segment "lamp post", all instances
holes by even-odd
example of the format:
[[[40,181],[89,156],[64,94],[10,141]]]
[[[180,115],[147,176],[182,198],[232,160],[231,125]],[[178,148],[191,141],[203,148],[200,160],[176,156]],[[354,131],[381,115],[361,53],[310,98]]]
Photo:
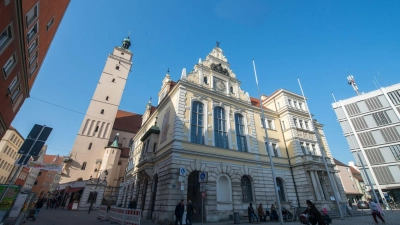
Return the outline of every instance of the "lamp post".
[[[95,198],[97,201],[97,188],[100,180],[101,172],[97,180],[94,193],[94,196],[92,196],[90,207],[89,206],[88,214],[90,214],[94,201]],[[104,179],[105,183],[106,181],[106,176],[108,175],[108,171],[106,169],[104,172],[105,176],[106,175]],[[92,177],[91,175],[89,180],[92,181]]]

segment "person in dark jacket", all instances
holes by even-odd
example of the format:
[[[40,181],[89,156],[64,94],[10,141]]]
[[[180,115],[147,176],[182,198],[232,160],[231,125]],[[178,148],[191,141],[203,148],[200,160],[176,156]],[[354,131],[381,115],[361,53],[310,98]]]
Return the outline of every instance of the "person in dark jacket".
[[[307,208],[303,213],[304,214],[308,214],[308,218],[309,222],[313,225],[316,225],[318,222],[318,225],[326,225],[324,217],[321,214],[315,206],[310,200],[307,200],[306,202],[308,207]]]
[[[182,217],[184,213],[184,200],[182,199],[178,204],[175,209],[175,214],[176,218],[175,225],[177,225],[179,220],[179,224],[182,225]]]
[[[42,207],[43,207],[44,203],[43,204],[44,200],[43,199],[39,199],[37,203],[35,205],[35,214],[33,220],[35,221],[39,212]]]
[[[252,203],[249,203],[248,209],[248,213],[249,219],[252,218],[253,223],[256,223],[256,219],[258,224],[259,222],[259,220],[257,214],[255,212],[253,206],[252,208]]]
[[[188,200],[187,207],[186,221],[186,225],[192,225],[192,220],[194,212],[194,208],[192,203],[191,200]]]
[[[276,208],[274,204],[272,204],[271,207],[271,211],[270,220],[273,221],[273,220],[277,221],[279,220],[279,216],[277,212]]]

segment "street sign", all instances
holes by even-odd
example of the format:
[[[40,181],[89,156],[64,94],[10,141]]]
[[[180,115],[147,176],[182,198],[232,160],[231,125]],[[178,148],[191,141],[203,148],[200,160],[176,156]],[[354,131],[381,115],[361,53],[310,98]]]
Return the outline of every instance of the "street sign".
[[[186,169],[182,167],[181,167],[179,171],[180,172],[180,176],[184,176],[186,173]]]
[[[208,178],[207,174],[208,173],[203,171],[199,173],[199,181],[200,183],[205,182],[207,182],[207,178]]]
[[[49,136],[53,128],[48,127],[36,124],[35,124],[28,135],[28,136],[20,148],[18,152],[20,154],[28,154],[32,156],[37,156],[40,152],[45,143]]]
[[[202,192],[202,198],[205,198],[206,195],[205,192]]]
[[[200,187],[200,192],[205,192],[206,190],[206,188],[204,187]]]
[[[186,176],[181,176],[181,174],[178,178],[179,183],[180,182],[184,182],[186,180],[185,177]]]

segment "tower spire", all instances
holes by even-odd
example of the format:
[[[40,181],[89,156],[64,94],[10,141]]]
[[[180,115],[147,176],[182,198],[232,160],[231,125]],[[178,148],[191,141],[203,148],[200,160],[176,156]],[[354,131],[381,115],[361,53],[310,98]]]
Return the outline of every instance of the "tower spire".
[[[129,34],[127,38],[126,38],[122,41],[122,45],[121,48],[128,50],[131,45],[130,38],[130,31]]]

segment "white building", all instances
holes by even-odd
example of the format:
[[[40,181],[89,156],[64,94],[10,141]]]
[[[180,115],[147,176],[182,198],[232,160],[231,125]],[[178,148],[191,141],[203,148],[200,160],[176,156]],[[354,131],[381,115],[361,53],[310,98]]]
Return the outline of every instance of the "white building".
[[[396,84],[388,87],[381,88],[377,90],[333,103],[332,105],[341,126],[357,165],[362,173],[366,186],[368,184],[357,153],[358,152],[364,164],[374,186],[375,191],[380,188],[384,191],[388,191],[396,200],[400,201],[400,84]]]

